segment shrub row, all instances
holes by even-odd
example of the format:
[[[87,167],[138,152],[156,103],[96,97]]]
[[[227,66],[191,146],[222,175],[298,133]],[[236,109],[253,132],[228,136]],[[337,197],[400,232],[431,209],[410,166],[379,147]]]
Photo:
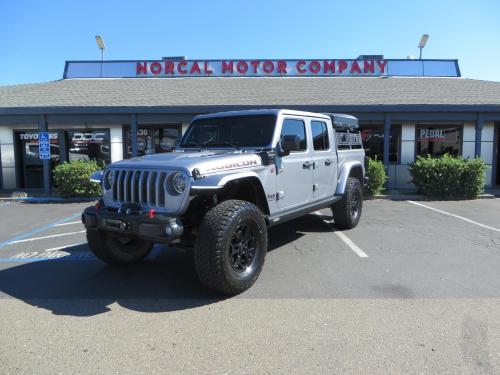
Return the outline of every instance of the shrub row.
[[[103,166],[93,160],[88,161],[77,160],[70,162],[65,162],[57,166],[54,171],[54,182],[60,195],[64,197],[96,197],[102,194],[100,184],[96,183],[90,181],[90,177],[93,172],[103,169]]]
[[[445,155],[437,158],[419,156],[416,161],[409,166],[409,170],[412,177],[412,181],[420,193],[424,194],[427,198],[438,199],[474,199],[484,191],[486,164],[481,158],[469,159],[465,159],[462,157],[453,157],[449,155]]]

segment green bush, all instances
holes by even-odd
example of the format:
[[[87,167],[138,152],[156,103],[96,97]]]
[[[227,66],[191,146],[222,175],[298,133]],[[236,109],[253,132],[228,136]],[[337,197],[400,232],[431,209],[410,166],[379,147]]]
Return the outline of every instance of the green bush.
[[[366,187],[366,193],[371,196],[378,195],[384,191],[384,185],[388,178],[386,174],[385,168],[383,164],[380,160],[368,158],[368,166],[366,172],[368,179],[368,183]]]
[[[54,171],[54,181],[60,195],[64,197],[95,197],[101,195],[101,186],[97,183],[91,182],[89,178],[93,172],[94,172],[104,168],[95,161],[92,160],[88,161],[77,160],[70,162],[65,162],[57,166]]]
[[[474,199],[484,191],[486,164],[481,158],[469,159],[465,159],[462,157],[453,157],[447,154],[440,157],[434,158],[430,156],[420,157],[408,167],[412,177],[412,181],[420,192],[429,198],[450,199]]]

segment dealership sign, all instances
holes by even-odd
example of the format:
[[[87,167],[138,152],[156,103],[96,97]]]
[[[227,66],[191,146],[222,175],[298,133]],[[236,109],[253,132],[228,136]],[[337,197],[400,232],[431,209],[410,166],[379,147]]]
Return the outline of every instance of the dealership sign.
[[[144,78],[199,77],[296,77],[305,76],[309,77],[320,76],[415,76],[456,77],[460,76],[457,60],[416,60],[382,59],[361,60],[351,59],[298,59],[294,60],[276,59],[226,59],[224,60],[154,60],[100,61],[67,61],[65,67],[64,78]]]

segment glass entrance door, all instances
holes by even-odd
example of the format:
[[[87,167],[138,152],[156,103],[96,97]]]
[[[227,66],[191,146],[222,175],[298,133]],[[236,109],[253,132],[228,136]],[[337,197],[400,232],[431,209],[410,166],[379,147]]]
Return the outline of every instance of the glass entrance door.
[[[16,137],[17,149],[20,162],[19,173],[20,187],[25,188],[43,188],[43,162],[39,158],[38,135],[38,131],[31,130],[29,131],[16,132]],[[58,131],[49,131],[50,140],[51,158],[50,162],[51,172],[61,161],[60,135]]]
[[[496,158],[496,185],[500,185],[500,124],[496,124],[496,138],[495,142],[496,146],[495,148]]]

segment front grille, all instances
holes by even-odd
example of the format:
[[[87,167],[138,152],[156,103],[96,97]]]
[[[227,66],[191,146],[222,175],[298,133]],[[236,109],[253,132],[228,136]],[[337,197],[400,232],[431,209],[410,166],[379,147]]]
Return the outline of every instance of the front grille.
[[[118,204],[129,203],[133,203],[149,207],[166,208],[166,202],[165,198],[167,194],[165,187],[165,181],[168,176],[168,172],[164,171],[154,170],[115,169],[114,170],[112,192],[113,202]]]

